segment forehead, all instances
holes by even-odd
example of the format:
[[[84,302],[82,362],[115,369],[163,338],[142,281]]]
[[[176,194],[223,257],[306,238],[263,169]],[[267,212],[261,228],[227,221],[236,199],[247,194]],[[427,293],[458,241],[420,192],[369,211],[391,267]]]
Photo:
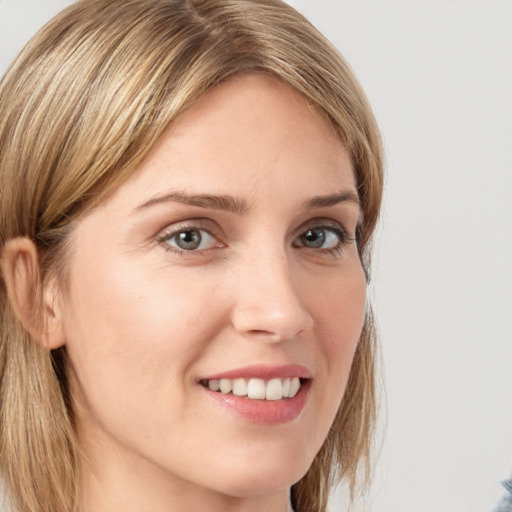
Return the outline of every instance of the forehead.
[[[349,154],[330,123],[300,95],[277,79],[264,74],[253,74],[233,78],[216,86],[172,123],[150,151],[134,173],[115,195],[124,194],[131,190],[139,196],[170,188],[186,192],[195,192],[198,186],[203,193],[220,194],[250,195],[258,191],[260,196],[278,199],[280,194],[294,190],[304,201],[309,196],[330,194],[338,190],[351,188],[355,190],[354,175]]]

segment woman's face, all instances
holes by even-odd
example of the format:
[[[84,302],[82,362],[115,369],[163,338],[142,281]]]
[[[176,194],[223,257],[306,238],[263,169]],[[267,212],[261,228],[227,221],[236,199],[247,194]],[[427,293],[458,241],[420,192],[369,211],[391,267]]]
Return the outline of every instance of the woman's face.
[[[360,213],[350,156],[329,125],[301,97],[276,80],[259,74],[235,78],[216,87],[171,125],[133,175],[118,190],[79,222],[72,236],[68,280],[60,302],[73,391],[77,404],[77,424],[84,452],[101,486],[121,477],[131,491],[140,490],[141,480],[155,489],[212,492],[228,496],[245,497],[280,493],[303,476],[325,439],[343,395],[363,321],[365,305],[365,282],[354,237]]]

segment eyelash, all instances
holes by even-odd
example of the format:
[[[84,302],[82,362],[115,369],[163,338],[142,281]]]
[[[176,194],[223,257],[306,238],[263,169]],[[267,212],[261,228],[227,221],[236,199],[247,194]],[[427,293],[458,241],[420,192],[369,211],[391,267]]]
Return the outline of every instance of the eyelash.
[[[181,249],[177,247],[170,245],[169,242],[180,234],[194,232],[206,233],[214,239],[218,239],[220,237],[210,230],[200,225],[191,225],[189,226],[184,226],[172,227],[164,231],[161,235],[157,236],[157,242],[163,246],[165,250],[182,256],[186,256],[196,254],[200,254],[205,251],[196,249],[192,250]],[[218,241],[217,246],[219,249],[225,245],[219,242]]]
[[[306,246],[301,243],[294,242],[293,247],[300,248],[309,249],[316,253],[321,253],[334,256],[339,255],[345,247],[354,242],[357,242],[357,236],[352,235],[345,230],[339,223],[329,224],[317,224],[306,226],[296,238],[298,241],[309,232],[317,230],[330,232],[335,235],[338,241],[335,247],[327,248],[313,248]],[[218,239],[218,235],[206,228],[200,225],[191,225],[189,226],[180,226],[175,228],[171,228],[165,231],[157,237],[157,242],[161,244],[166,251],[185,256],[201,254],[209,249],[193,249],[191,250],[181,249],[168,243],[182,233],[188,233],[195,232],[206,233],[214,239]],[[226,247],[221,242],[217,242],[217,248]]]
[[[350,234],[342,227],[338,224],[321,224],[309,226],[297,237],[299,239],[304,236],[309,232],[317,230],[321,230],[329,232],[337,236],[338,242],[335,247],[320,249],[309,248],[314,250],[314,252],[321,252],[330,255],[335,256],[340,254],[346,246],[356,241],[356,237]],[[296,247],[304,247],[308,250],[308,246],[298,245],[293,245]]]

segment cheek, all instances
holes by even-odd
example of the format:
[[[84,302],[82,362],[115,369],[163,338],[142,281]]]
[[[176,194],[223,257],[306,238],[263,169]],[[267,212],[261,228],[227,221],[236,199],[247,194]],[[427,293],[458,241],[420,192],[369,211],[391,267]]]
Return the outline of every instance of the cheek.
[[[334,415],[343,397],[350,372],[356,348],[360,338],[364,322],[366,303],[366,281],[361,269],[355,268],[345,274],[343,279],[331,280],[326,286],[321,295],[317,295],[318,299],[316,306],[317,315],[316,328],[316,338],[321,346],[324,357],[328,379],[325,389],[326,408],[331,410],[330,414]]]
[[[82,264],[76,267],[81,269],[73,278],[69,309],[65,317],[65,327],[69,357],[79,382],[90,400],[101,402],[107,395],[114,404],[124,396],[133,398],[156,393],[172,385],[182,387],[190,364],[215,332],[222,316],[220,309],[211,304],[200,303],[210,295],[207,291],[212,284],[204,280],[195,280],[193,285],[188,281],[186,273],[166,273],[162,267],[140,268],[133,272],[133,266],[121,259],[110,265],[106,261],[101,265]],[[204,310],[210,312],[209,322],[205,322]]]
[[[321,292],[316,294],[317,329],[320,331],[318,336],[326,352],[332,355],[347,353],[349,356],[354,352],[359,339],[364,321],[366,304],[366,282],[361,267],[354,266],[337,279],[327,280]]]

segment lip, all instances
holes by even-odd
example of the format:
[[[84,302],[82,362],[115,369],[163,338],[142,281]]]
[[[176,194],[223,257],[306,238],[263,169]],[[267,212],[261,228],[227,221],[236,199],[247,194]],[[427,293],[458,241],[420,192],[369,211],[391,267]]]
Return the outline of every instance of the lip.
[[[216,374],[206,377],[200,381],[211,380],[246,378],[259,378],[267,380],[278,378],[299,377],[301,381],[301,386],[297,394],[293,397],[280,400],[258,400],[212,391],[207,386],[199,385],[203,391],[211,401],[228,412],[251,423],[263,425],[276,425],[290,422],[299,417],[306,405],[312,382],[312,372],[304,366],[292,364],[279,366],[255,365]]]
[[[269,380],[273,378],[285,378],[298,377],[302,379],[311,379],[313,376],[311,371],[304,366],[296,364],[289,364],[287,365],[253,365],[203,377],[201,380],[218,380],[222,379],[251,378],[260,378],[265,380]]]

